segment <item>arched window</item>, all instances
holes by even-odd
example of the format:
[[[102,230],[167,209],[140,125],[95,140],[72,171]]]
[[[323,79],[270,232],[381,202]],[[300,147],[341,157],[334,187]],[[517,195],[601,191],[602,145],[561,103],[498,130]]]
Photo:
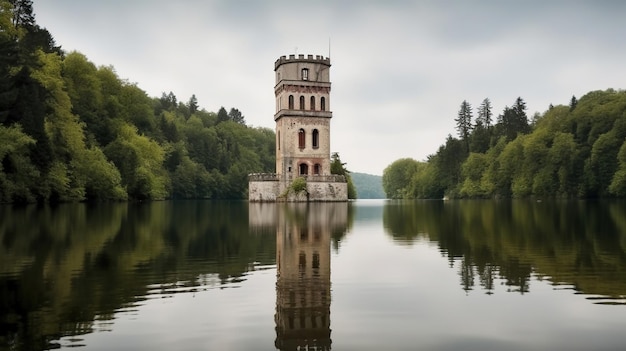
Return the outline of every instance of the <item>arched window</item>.
[[[319,148],[319,131],[316,129],[314,129],[312,133],[312,147],[315,149]]]
[[[321,173],[321,165],[319,164],[315,164],[314,167],[314,175],[320,175]]]
[[[300,110],[304,110],[305,108],[305,100],[304,96],[300,96],[299,103],[300,101],[300,107],[299,105]]]
[[[299,165],[299,174],[302,175],[308,175],[308,165],[305,163],[303,163]]]
[[[298,144],[300,149],[304,149],[305,147],[305,133],[304,129],[300,129],[298,133]]]
[[[326,102],[325,97],[321,97],[320,102],[320,109],[323,111],[327,110],[326,109]]]
[[[310,101],[310,110],[315,110],[315,97],[313,96],[311,96]]]
[[[289,95],[288,106],[289,109],[294,109],[294,99],[293,95]]]

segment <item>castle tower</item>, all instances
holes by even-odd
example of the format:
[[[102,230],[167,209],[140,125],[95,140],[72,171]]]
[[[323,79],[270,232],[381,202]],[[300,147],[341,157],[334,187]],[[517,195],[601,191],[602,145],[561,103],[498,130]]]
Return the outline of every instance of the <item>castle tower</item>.
[[[274,117],[276,124],[276,173],[285,177],[330,175],[330,120],[332,116],[330,109],[330,59],[320,56],[302,55],[293,55],[280,57],[275,63],[276,84],[274,89],[276,100],[276,113]]]
[[[301,55],[282,56],[274,63],[276,112],[274,118],[276,125],[276,170],[274,174],[259,173],[249,174],[249,201],[260,202],[286,201],[291,202],[340,202],[348,200],[346,179],[341,175],[332,175],[330,171],[330,122],[332,115],[330,108],[330,59],[319,55]],[[295,193],[289,192],[291,184],[298,176],[306,179],[306,190]]]

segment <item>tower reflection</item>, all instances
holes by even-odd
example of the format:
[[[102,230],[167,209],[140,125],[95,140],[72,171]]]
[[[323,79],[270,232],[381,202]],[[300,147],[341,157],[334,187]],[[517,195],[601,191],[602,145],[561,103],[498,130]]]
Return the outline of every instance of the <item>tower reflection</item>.
[[[347,227],[348,203],[289,203],[278,205],[277,218],[276,260],[277,266],[276,301],[276,312],[275,316],[276,330],[275,347],[281,350],[331,350],[330,306],[331,300],[330,257],[331,237],[333,233],[344,233]]]

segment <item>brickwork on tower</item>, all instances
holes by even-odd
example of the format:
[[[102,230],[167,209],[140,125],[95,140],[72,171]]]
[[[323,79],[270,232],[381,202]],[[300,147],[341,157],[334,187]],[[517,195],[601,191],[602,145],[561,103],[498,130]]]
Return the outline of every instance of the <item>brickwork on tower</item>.
[[[331,84],[330,79],[330,59],[319,55],[299,55],[282,56],[274,63],[276,111],[274,118],[276,125],[276,169],[275,178],[278,185],[258,184],[264,177],[251,174],[249,186],[249,200],[254,201],[276,201],[296,177],[306,177],[308,194],[304,200],[300,197],[294,197],[291,201],[347,201],[347,185],[342,177],[336,177],[329,181],[325,177],[330,176],[330,123],[332,116],[330,101]],[[309,183],[319,183],[313,188],[309,189]],[[326,182],[329,187],[320,186],[319,182]],[[274,189],[278,189],[278,194],[273,194]]]

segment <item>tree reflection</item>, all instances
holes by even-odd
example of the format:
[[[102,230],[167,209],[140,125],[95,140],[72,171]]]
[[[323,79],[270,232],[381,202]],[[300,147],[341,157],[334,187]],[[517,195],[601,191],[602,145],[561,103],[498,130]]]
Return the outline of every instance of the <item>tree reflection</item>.
[[[508,290],[523,293],[529,292],[529,283],[532,276],[548,279],[554,284],[567,284],[584,293],[604,296],[608,298],[622,298],[626,293],[626,237],[626,202],[622,201],[476,201],[393,201],[386,203],[383,212],[383,221],[386,232],[401,244],[410,244],[416,240],[429,240],[438,244],[442,253],[449,259],[451,266],[458,263],[461,288],[469,292],[478,284],[488,293],[494,293],[494,278],[502,279]]]
[[[160,293],[169,291],[170,285],[177,288],[170,293],[186,292],[207,288],[206,284],[223,284],[242,279],[254,262],[261,264],[274,264],[276,227],[250,228],[246,219],[248,209],[247,202],[172,201],[137,204],[130,203],[110,204],[67,204],[56,206],[0,207],[0,348],[38,350],[59,347],[57,340],[62,337],[90,333],[96,330],[109,330],[116,311],[135,307],[156,290]]]

